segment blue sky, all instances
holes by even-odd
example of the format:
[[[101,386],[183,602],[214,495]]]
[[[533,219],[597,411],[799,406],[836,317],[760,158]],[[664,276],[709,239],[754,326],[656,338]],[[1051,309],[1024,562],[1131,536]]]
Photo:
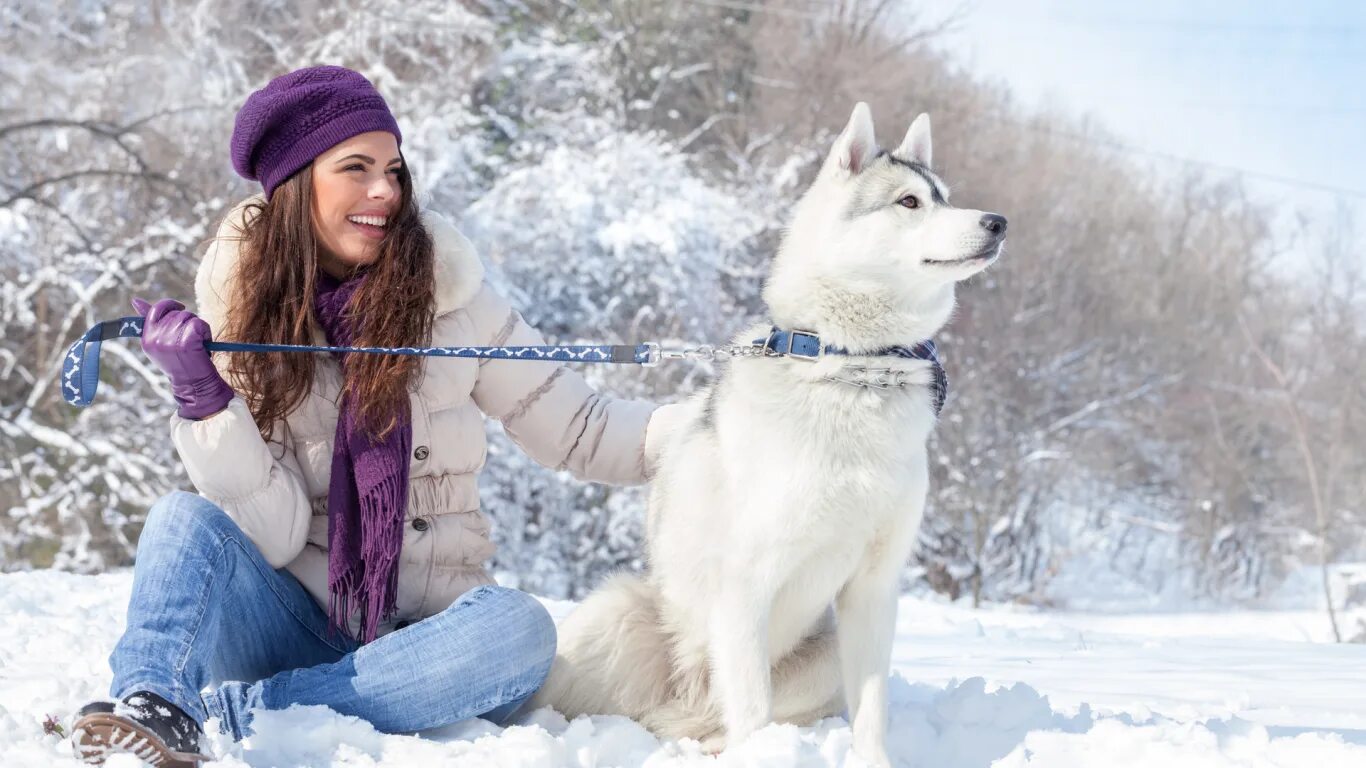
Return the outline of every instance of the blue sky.
[[[1366,19],[1366,3],[1319,0],[1226,2],[1154,0],[1141,4],[1071,0],[969,0],[970,13],[959,32],[943,39],[941,45],[966,67],[984,77],[1005,81],[1027,105],[1053,105],[1073,114],[1091,113],[1128,145],[1151,151],[1303,182],[1299,187],[1248,176],[1249,189],[1287,214],[1301,208],[1318,217],[1329,215],[1339,197],[1352,207],[1359,243],[1366,243]],[[1357,196],[1340,196],[1309,185],[1355,190]],[[1181,171],[1179,163],[1156,159],[1153,167]],[[921,7],[951,7],[946,2]]]

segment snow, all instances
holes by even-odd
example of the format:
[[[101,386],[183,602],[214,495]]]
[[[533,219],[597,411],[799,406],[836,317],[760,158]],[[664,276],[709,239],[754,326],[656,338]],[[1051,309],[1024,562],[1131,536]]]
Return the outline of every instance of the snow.
[[[1366,765],[1366,646],[1325,644],[1326,620],[1317,612],[1287,610],[1176,614],[1097,614],[1047,612],[1002,604],[975,611],[960,604],[908,596],[901,599],[890,692],[889,752],[896,764],[910,768],[1020,768],[1024,766],[1311,766],[1318,768]],[[214,768],[284,766],[648,766],[849,766],[850,727],[839,717],[805,728],[773,724],[718,756],[706,755],[695,742],[662,743],[637,724],[621,716],[566,720],[549,709],[530,713],[521,724],[501,728],[477,719],[414,735],[383,735],[362,721],[318,706],[258,714],[256,735],[237,745],[218,735],[210,737]],[[108,692],[107,658],[122,628],[132,571],[124,570],[93,576],[43,570],[0,575],[0,610],[8,629],[0,638],[0,750],[6,766],[39,767],[77,766],[65,739],[42,729],[49,714],[67,727],[79,706]],[[557,619],[572,609],[574,603],[546,600]],[[132,758],[108,763],[113,768],[139,765]]]

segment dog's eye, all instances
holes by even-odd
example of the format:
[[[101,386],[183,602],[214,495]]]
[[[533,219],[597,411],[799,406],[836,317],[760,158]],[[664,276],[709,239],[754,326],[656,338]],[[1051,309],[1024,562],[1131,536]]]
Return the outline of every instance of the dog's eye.
[[[899,204],[910,209],[916,209],[920,207],[920,201],[913,195],[908,195],[898,200],[898,204]]]

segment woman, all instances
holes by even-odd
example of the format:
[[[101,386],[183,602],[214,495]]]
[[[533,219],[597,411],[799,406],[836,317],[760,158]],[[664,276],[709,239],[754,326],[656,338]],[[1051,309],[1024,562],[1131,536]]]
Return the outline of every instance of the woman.
[[[554,624],[540,604],[525,593],[495,586],[483,565],[493,552],[475,481],[485,457],[484,414],[500,419],[507,433],[537,461],[590,481],[642,483],[661,436],[653,403],[605,399],[562,363],[353,354],[235,353],[212,360],[203,344],[213,336],[237,341],[375,346],[538,345],[544,341],[488,283],[469,242],[445,220],[414,205],[411,178],[399,149],[402,134],[382,97],[362,75],[337,66],[318,66],[285,74],[251,95],[237,116],[231,145],[234,168],[265,191],[233,208],[199,266],[195,287],[199,316],[170,299],[133,303],[144,319],[143,349],[168,374],[178,408],[170,423],[173,441],[199,494],[174,492],[153,505],[139,540],[127,628],[111,656],[113,702],[94,702],[81,710],[72,735],[79,754],[96,763],[112,751],[130,751],[158,765],[191,765],[203,758],[197,741],[203,724],[213,716],[235,740],[250,734],[252,710],[316,703],[366,719],[385,732],[411,732],[478,716],[504,723],[544,680],[554,654]]]

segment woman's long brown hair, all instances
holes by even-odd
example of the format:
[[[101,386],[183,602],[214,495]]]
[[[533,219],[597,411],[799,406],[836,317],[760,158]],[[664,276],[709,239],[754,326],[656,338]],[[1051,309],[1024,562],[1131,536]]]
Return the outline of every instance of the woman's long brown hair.
[[[312,329],[319,326],[313,311],[319,265],[312,221],[312,184],[310,164],[275,188],[268,202],[251,202],[245,212],[246,224],[222,336],[224,340],[255,343],[313,344]],[[357,346],[429,346],[435,305],[433,242],[421,222],[406,162],[399,173],[401,200],[397,213],[389,218],[376,262],[361,268],[370,274],[347,306]],[[274,426],[302,402],[312,387],[317,353],[279,352],[230,352],[228,364],[228,379],[244,398],[263,437],[269,441]],[[353,353],[345,355],[343,393],[359,405],[359,421],[376,440],[387,435],[408,412],[408,393],[415,390],[422,374],[424,357]]]

